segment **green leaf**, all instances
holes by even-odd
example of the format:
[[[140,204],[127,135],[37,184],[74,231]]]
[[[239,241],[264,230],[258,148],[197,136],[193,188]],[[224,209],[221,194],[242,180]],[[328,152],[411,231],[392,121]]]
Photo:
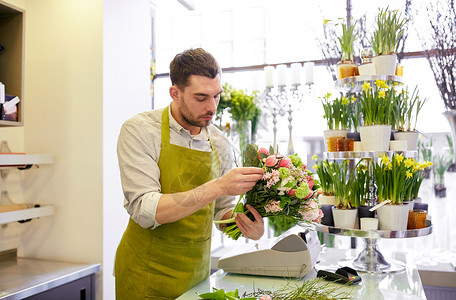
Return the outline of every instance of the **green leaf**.
[[[231,291],[226,293],[225,296],[229,297],[228,296],[239,298],[239,296],[238,289],[234,290],[236,291]]]
[[[198,296],[202,299],[206,299],[221,300],[225,300],[225,293],[223,289],[220,289],[216,291],[211,293],[199,294]]]
[[[244,204],[241,202],[239,202],[235,207],[233,211],[233,213],[244,213]]]

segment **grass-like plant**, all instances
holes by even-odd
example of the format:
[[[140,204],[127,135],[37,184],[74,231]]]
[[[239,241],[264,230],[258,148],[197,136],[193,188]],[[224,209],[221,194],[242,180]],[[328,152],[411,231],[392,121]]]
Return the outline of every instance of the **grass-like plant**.
[[[325,167],[333,183],[334,189],[334,194],[336,203],[336,207],[340,209],[350,209],[354,207],[355,203],[351,203],[350,193],[351,193],[350,167],[350,160],[346,159],[341,162],[325,162]]]
[[[361,108],[364,122],[364,126],[379,125],[390,125],[394,122],[393,115],[393,111],[396,95],[394,89],[390,88],[384,80],[375,80],[375,88],[372,87],[369,82],[365,82],[362,86],[362,92],[360,96]]]
[[[316,154],[311,158],[315,160],[315,164],[313,168],[318,177],[319,182],[322,190],[323,195],[329,196],[330,195],[334,195],[334,188],[332,180],[330,174],[329,175],[327,168],[324,166],[328,164],[328,160],[322,160]]]
[[[416,131],[416,126],[419,114],[422,108],[428,99],[420,97],[418,87],[416,87],[411,94],[406,87],[395,99],[393,111],[394,121],[393,123],[395,128],[400,131]]]
[[[337,37],[339,41],[341,49],[342,55],[341,61],[344,62],[353,62],[354,58],[354,49],[353,44],[356,38],[357,34],[357,32],[355,32],[356,20],[353,24],[345,22],[343,18],[338,19],[343,21],[340,24],[342,29],[342,33],[341,35]]]
[[[403,34],[405,29],[405,25],[408,21],[408,19],[403,18],[401,14],[398,10],[391,10],[390,11],[388,7],[384,9],[380,9],[376,17],[376,27],[372,35],[371,40],[372,47],[377,55],[393,54],[396,52],[398,44],[400,38]]]
[[[331,98],[332,93],[327,93],[324,97],[320,97],[324,110],[324,117],[330,130],[346,130],[350,129],[351,125],[350,102],[349,98],[345,96],[341,93],[340,97],[333,100],[329,98]]]

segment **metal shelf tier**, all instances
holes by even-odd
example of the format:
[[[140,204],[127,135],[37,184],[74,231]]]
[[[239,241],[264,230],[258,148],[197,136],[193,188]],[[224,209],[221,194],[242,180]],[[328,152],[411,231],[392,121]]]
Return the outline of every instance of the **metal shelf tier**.
[[[351,151],[329,152],[324,152],[323,154],[325,159],[344,159],[367,158],[381,158],[384,154],[391,158],[393,154],[398,153],[402,153],[405,158],[416,158],[418,153],[416,150],[412,150],[408,151]]]
[[[358,92],[362,91],[362,85],[365,82],[374,82],[377,80],[382,80],[393,83],[403,84],[403,77],[399,76],[391,75],[374,75],[370,76],[353,76],[337,80],[335,83],[335,88],[346,89],[352,92]]]
[[[378,247],[378,238],[408,238],[426,236],[432,233],[432,226],[431,221],[427,220],[425,228],[421,229],[397,231],[387,230],[364,230],[340,228],[317,224],[316,225],[317,231],[337,235],[362,238],[365,244],[365,248],[353,259],[340,261],[339,265],[344,266],[348,266],[359,271],[369,273],[390,273],[401,272],[405,270],[405,263],[398,261],[392,261],[388,262],[384,257]]]

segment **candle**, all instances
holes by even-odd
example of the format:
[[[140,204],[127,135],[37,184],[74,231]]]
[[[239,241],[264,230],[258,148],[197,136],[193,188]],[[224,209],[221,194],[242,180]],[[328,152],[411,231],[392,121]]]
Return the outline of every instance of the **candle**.
[[[286,86],[286,76],[287,66],[284,64],[279,64],[281,65],[277,65],[278,81],[278,85],[281,86]]]
[[[315,63],[313,62],[306,62],[304,63],[305,75],[305,83],[308,85],[310,85],[314,83],[313,72],[314,67]]]
[[[266,83],[266,87],[269,88],[273,87],[274,86],[273,75],[274,71],[274,67],[272,66],[268,66],[264,67],[264,68]]]
[[[292,85],[300,85],[301,83],[301,79],[300,77],[301,73],[301,69],[302,65],[301,63],[293,63],[291,64],[292,76]]]

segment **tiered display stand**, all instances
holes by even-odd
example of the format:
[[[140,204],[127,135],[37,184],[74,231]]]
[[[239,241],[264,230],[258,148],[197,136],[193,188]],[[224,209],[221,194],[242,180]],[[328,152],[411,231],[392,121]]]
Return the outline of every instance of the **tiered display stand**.
[[[405,263],[398,261],[387,261],[381,252],[378,247],[378,239],[385,238],[393,239],[419,237],[428,235],[432,233],[432,223],[427,219],[426,227],[422,229],[406,230],[401,231],[381,230],[365,230],[340,228],[317,224],[317,231],[335,235],[362,238],[365,245],[364,249],[358,253],[354,259],[341,261],[338,263],[342,266],[348,266],[362,272],[373,273],[387,273],[400,272],[405,270]],[[381,158],[384,154],[390,157],[396,153],[402,153],[404,157],[413,158],[417,157],[417,151],[405,151],[401,152],[389,151],[365,151],[357,152],[351,151],[349,152],[324,152],[324,158],[337,161],[348,159],[352,160],[365,159],[369,161],[369,170],[373,179],[373,169],[372,160]],[[336,81],[336,87],[347,91],[351,93],[356,93],[361,91],[363,82],[370,82],[372,86],[376,79],[402,84],[402,77],[385,75],[378,75],[376,76],[358,76],[341,79]],[[369,189],[368,201],[370,206],[376,203],[376,187],[375,183],[372,179]]]

